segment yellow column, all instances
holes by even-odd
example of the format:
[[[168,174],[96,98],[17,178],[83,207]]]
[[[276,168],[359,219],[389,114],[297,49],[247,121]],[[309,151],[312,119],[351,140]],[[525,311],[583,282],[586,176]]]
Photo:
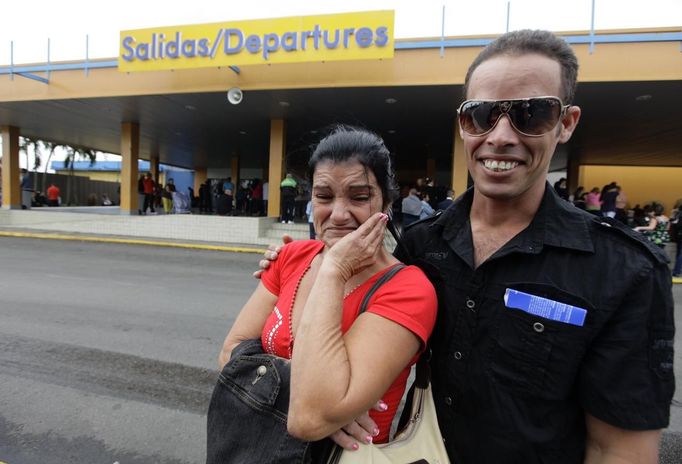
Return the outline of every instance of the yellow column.
[[[278,217],[280,213],[281,200],[279,187],[285,173],[284,168],[286,144],[286,140],[285,136],[286,128],[285,121],[281,119],[271,119],[270,141],[268,178],[269,186],[268,213],[268,217]]]
[[[121,127],[121,189],[121,203],[120,208],[121,214],[135,214],[141,205],[138,205],[138,193],[137,189],[138,171],[139,145],[139,124],[136,123],[124,122]]]
[[[463,140],[460,135],[458,122],[455,118],[455,122],[453,128],[453,155],[452,188],[457,196],[463,194],[467,188],[468,173],[465,153],[463,144]]]
[[[19,166],[19,128],[12,126],[1,126],[2,142],[2,209],[21,209],[20,169]]]
[[[207,168],[194,168],[194,185],[195,195],[198,196],[199,194],[199,190],[202,184],[206,181],[207,177]]]
[[[236,194],[239,187],[240,175],[240,170],[239,166],[240,164],[240,160],[238,155],[234,155],[231,159],[231,175],[233,184],[235,188],[233,194],[236,198]]]

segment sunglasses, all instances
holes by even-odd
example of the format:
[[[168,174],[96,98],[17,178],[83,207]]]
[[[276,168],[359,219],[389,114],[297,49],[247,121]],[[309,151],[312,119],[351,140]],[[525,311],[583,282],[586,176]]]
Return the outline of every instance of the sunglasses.
[[[470,136],[482,136],[493,130],[502,116],[507,115],[513,128],[522,135],[535,137],[544,135],[555,127],[565,114],[570,105],[564,105],[559,97],[547,96],[520,99],[498,100],[468,100],[462,103],[457,111],[461,129]]]

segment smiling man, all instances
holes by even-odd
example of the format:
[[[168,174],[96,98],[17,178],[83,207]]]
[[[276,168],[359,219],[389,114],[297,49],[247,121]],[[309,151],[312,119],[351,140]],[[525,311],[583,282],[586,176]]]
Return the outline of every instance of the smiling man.
[[[465,101],[457,110],[467,163],[474,185],[441,215],[416,223],[405,232],[406,249],[396,257],[406,262],[416,259],[435,271],[439,305],[438,321],[431,340],[433,388],[440,426],[452,463],[657,463],[660,429],[667,426],[674,383],[672,366],[674,326],[671,280],[664,255],[615,220],[594,217],[561,200],[545,180],[556,145],[567,142],[576,128],[582,112],[573,102],[578,64],[572,49],[561,39],[546,31],[515,31],[501,37],[486,47],[469,67],[464,86]]]

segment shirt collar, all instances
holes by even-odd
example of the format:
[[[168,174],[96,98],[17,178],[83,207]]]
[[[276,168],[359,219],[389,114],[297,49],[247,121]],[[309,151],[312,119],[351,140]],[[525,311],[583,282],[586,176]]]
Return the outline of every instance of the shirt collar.
[[[539,209],[528,227],[503,247],[512,246],[518,251],[529,253],[539,253],[545,245],[587,252],[595,252],[588,226],[588,218],[577,210],[573,205],[559,197],[550,185],[546,182],[545,191]],[[471,236],[471,230],[469,217],[474,191],[473,186],[454,201],[453,205],[449,208],[437,219],[429,227],[441,227],[443,238],[449,242],[451,247],[465,259],[473,255]]]

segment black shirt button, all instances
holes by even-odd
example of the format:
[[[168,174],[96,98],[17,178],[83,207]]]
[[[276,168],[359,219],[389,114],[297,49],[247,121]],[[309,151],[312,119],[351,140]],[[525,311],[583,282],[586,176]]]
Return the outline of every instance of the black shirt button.
[[[538,333],[542,333],[544,331],[545,327],[541,322],[535,322],[533,325],[533,329]]]
[[[445,396],[444,401],[447,406],[451,406],[452,404],[452,398],[450,397],[446,397]]]
[[[463,356],[461,352],[457,351],[453,354],[453,355],[456,360],[461,360]]]
[[[472,310],[475,308],[475,303],[472,299],[467,299],[466,302],[467,309],[468,308]]]

